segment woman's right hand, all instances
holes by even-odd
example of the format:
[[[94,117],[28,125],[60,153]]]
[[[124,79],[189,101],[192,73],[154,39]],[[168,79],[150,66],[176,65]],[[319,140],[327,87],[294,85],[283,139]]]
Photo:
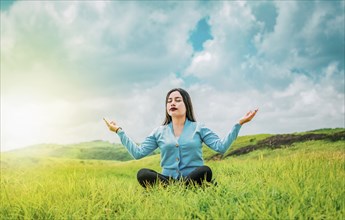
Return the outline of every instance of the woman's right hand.
[[[104,118],[103,119],[108,127],[110,131],[117,132],[120,127],[116,125],[117,124],[113,121],[109,122]]]

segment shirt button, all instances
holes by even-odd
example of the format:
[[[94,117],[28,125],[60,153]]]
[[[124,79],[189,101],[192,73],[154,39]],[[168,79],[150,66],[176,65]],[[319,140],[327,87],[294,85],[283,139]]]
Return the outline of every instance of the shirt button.
[[[178,147],[179,147],[179,144],[177,142],[175,146]]]
[[[179,158],[176,158],[176,161],[179,161]]]

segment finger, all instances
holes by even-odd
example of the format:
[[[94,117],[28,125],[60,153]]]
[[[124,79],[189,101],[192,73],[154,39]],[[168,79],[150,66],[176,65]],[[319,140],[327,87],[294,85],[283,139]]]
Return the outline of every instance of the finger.
[[[103,119],[108,126],[109,126],[109,122],[104,118]]]
[[[255,116],[257,111],[256,111],[252,112],[252,114],[248,117],[251,119]]]
[[[250,116],[249,116],[245,118],[247,119],[245,120],[249,121],[253,118]]]

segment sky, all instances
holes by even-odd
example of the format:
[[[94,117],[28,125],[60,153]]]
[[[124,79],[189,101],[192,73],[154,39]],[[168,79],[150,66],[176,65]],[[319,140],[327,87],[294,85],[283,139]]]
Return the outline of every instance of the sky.
[[[204,123],[222,138],[246,112],[259,107],[259,111],[253,120],[241,128],[240,135],[268,133],[275,134],[305,131],[323,128],[345,127],[344,92],[344,19],[345,1],[154,1],[29,1],[1,1],[1,152],[30,145],[44,143],[65,144],[96,140],[102,140],[118,143],[120,139],[106,127],[102,119],[115,120],[135,142],[141,142],[153,129],[162,124],[165,116],[165,96],[170,89],[180,87],[188,91],[191,96],[197,121]]]

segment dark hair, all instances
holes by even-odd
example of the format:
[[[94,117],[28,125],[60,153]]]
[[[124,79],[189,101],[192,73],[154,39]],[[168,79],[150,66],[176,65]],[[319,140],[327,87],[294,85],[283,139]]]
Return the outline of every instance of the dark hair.
[[[165,125],[169,124],[172,120],[171,116],[168,113],[166,105],[167,105],[168,99],[171,93],[177,91],[181,94],[184,103],[186,108],[186,118],[191,121],[194,122],[196,121],[195,118],[192,103],[190,96],[188,93],[188,92],[181,88],[176,88],[172,89],[167,93],[165,103],[165,114],[166,116],[163,125]]]

